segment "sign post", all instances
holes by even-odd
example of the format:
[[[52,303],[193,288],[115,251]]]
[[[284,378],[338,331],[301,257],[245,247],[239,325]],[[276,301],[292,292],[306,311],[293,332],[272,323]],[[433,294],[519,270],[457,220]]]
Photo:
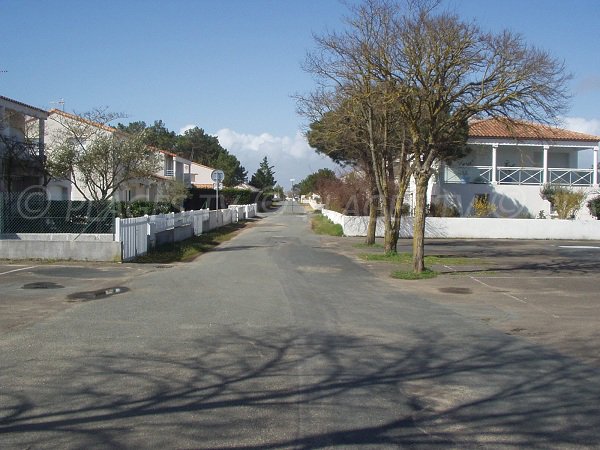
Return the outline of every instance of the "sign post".
[[[221,183],[224,179],[224,172],[221,170],[216,169],[218,170],[213,170],[211,174],[211,178],[215,184],[216,190],[216,210],[220,209],[219,208],[219,188]]]

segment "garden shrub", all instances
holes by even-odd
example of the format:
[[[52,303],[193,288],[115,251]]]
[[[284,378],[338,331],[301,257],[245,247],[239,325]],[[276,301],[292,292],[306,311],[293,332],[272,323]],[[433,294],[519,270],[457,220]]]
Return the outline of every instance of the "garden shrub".
[[[441,201],[436,201],[429,205],[428,215],[434,217],[459,217],[460,213],[457,207],[453,205],[448,205]]]
[[[490,217],[497,209],[496,205],[490,202],[487,194],[475,196],[473,203],[473,216],[481,218]]]
[[[543,186],[540,192],[540,196],[544,199],[550,202],[551,206],[556,212],[559,219],[569,219],[574,217],[581,207],[586,194],[582,191],[576,191],[564,186],[548,184]]]
[[[145,215],[151,215],[164,214],[172,212],[179,212],[179,209],[175,207],[169,202],[131,201],[133,202],[115,202],[114,206],[116,215],[121,218],[126,218],[141,217]]]
[[[600,220],[600,195],[591,199],[587,202],[587,206],[589,210],[591,215]]]

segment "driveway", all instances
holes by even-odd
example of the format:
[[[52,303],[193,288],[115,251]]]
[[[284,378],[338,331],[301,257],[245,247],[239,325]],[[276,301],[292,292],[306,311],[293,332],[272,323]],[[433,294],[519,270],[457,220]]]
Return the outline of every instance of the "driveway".
[[[487,323],[412,291],[382,280],[360,263],[309,232],[307,216],[283,212],[269,216],[218,249],[189,264],[147,272],[128,279],[125,290],[106,297],[83,302],[49,316],[29,326],[7,332],[0,338],[0,447],[5,448],[395,448],[596,448],[600,439],[600,370],[594,365],[516,335],[506,334]]]

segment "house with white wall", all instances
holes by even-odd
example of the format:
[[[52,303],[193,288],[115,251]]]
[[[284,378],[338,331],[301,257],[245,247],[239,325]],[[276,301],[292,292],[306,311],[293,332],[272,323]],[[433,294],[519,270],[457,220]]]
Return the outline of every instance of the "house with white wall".
[[[495,215],[499,217],[520,217],[544,215],[549,218],[552,213],[550,203],[540,197],[540,190],[545,184],[550,183],[585,192],[588,198],[599,193],[598,187],[598,153],[600,137],[544,125],[505,119],[486,119],[470,122],[468,144],[471,152],[461,159],[450,164],[441,164],[430,188],[430,202],[440,202],[457,207],[462,217],[471,215],[473,202],[478,196],[484,196],[496,206]],[[579,167],[580,154],[584,151],[593,155],[591,167]],[[592,219],[584,205],[576,217],[580,219]]]
[[[207,189],[212,189],[214,184],[211,175],[215,169],[195,162],[191,162],[190,171],[190,180],[191,186],[196,188]]]
[[[161,189],[167,182],[178,181],[191,188],[191,170],[192,162],[173,153],[158,149],[154,149],[158,155],[160,163],[160,168],[152,177],[141,179],[132,180],[123,185],[115,195],[116,199],[120,201],[132,201],[136,200],[159,201]],[[85,118],[54,109],[49,112],[49,118],[45,133],[50,149],[53,140],[60,139],[60,135],[69,123],[78,122],[92,128],[90,140],[96,135],[106,134],[125,134],[121,131],[107,125],[90,121]],[[52,200],[84,200],[85,196],[72,184],[71,179],[55,180],[49,182],[47,186],[48,197]],[[79,174],[72,174],[76,178]]]
[[[45,155],[44,136],[45,125],[49,112],[0,95],[0,192],[16,192],[23,191],[29,188],[42,185],[44,180],[44,159]],[[28,132],[33,125],[37,130],[31,137]]]

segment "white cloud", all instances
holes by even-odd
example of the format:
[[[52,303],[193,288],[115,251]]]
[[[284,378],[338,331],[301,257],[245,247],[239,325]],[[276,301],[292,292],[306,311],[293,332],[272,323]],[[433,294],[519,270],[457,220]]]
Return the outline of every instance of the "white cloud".
[[[309,154],[314,152],[308,145],[307,141],[301,133],[297,132],[295,136],[291,138],[287,136],[281,137],[274,136],[268,133],[263,133],[258,135],[238,133],[229,129],[221,129],[216,133],[222,146],[235,153],[239,151],[248,153],[255,152],[269,156],[279,156],[282,154],[286,154],[296,158],[304,158]]]
[[[189,130],[197,127],[197,125],[193,124],[190,124],[186,125],[179,130],[179,134],[182,135],[187,131]]]
[[[600,135],[600,119],[587,119],[579,117],[564,117],[561,119],[564,124],[564,127],[569,130],[579,132],[595,135]]]
[[[279,184],[288,187],[290,178],[300,181],[308,175],[322,168],[334,168],[338,167],[328,158],[318,154],[310,147],[303,134],[298,130],[294,136],[275,136],[269,133],[255,134],[239,133],[233,130],[225,128],[216,132],[220,144],[239,159],[248,172],[249,178],[256,171],[260,162],[266,156],[270,164],[274,166],[275,177]]]

